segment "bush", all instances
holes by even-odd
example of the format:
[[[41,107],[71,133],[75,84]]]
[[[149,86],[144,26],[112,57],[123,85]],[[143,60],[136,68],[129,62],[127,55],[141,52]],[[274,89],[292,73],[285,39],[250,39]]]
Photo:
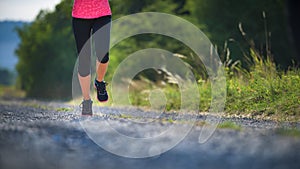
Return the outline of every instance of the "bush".
[[[42,98],[53,99],[51,98],[60,99],[71,98],[71,85],[73,69],[76,57],[76,50],[71,25],[71,0],[65,0],[56,6],[55,12],[41,11],[35,20],[35,21],[17,30],[21,41],[20,45],[16,51],[19,61],[16,68],[18,73],[17,86],[23,90],[25,90],[28,97]]]

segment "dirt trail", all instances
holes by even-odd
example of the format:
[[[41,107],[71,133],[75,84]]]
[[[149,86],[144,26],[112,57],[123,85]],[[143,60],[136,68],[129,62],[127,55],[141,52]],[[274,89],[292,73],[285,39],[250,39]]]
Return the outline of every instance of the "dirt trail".
[[[139,159],[125,158],[110,153],[104,150],[92,141],[84,131],[79,123],[81,116],[77,113],[68,105],[61,103],[50,103],[32,102],[28,103],[17,101],[0,101],[0,169],[25,169],[29,168],[42,169],[90,169],[94,168],[109,169],[118,169],[122,168],[129,169],[151,169],[155,168],[168,169],[213,169],[218,168],[227,169],[256,169],[260,168],[267,169],[271,168],[278,169],[296,169],[300,168],[300,138],[283,136],[276,133],[277,124],[270,121],[262,121],[247,119],[229,119],[242,126],[242,130],[224,129],[217,129],[213,136],[205,144],[198,144],[198,137],[202,126],[195,126],[183,141],[169,151],[154,157]],[[133,114],[138,114],[143,115],[143,111],[138,109],[127,109],[103,107],[101,109],[102,113],[108,115],[104,118],[99,118],[100,122],[109,120],[115,125],[125,130],[129,129],[139,132],[141,127],[146,130],[152,130],[154,125],[167,125],[157,122],[147,125],[143,124],[137,125],[116,116],[117,112],[133,112]],[[149,116],[152,112],[147,112]],[[112,141],[108,139],[107,142]]]

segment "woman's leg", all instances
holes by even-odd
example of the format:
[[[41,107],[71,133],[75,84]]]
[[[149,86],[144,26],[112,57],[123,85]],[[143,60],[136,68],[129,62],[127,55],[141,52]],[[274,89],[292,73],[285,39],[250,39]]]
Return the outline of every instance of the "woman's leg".
[[[90,87],[91,77],[90,73],[91,55],[91,46],[90,42],[91,30],[92,23],[91,20],[87,20],[75,18],[73,18],[72,23],[74,35],[75,38],[78,55],[79,62],[78,69],[78,77],[81,88],[82,94],[84,100],[90,100]]]
[[[106,84],[104,80],[104,77],[106,73],[108,65],[109,58],[109,54],[110,34],[111,20],[111,16],[106,16],[95,19],[95,22],[93,26],[93,39],[95,43],[95,47],[97,59],[96,66],[96,73],[97,75],[95,81],[95,85],[97,92],[97,97],[100,102],[104,102],[108,100],[108,95],[106,89]]]
[[[78,77],[81,88],[82,94],[84,100],[89,100],[91,99],[90,94],[90,89],[91,75],[89,75],[84,77],[82,76],[78,73]]]
[[[96,80],[100,82],[104,80],[105,75],[107,71],[108,64],[109,58],[109,52],[110,36],[111,20],[111,16],[105,16],[96,19],[94,24],[93,27],[93,37],[95,44],[96,53],[97,57],[96,68]]]
[[[104,77],[107,71],[108,65],[109,62],[105,63],[102,63],[97,60],[96,63],[96,71],[97,73],[96,80],[100,82],[103,81],[104,81]]]

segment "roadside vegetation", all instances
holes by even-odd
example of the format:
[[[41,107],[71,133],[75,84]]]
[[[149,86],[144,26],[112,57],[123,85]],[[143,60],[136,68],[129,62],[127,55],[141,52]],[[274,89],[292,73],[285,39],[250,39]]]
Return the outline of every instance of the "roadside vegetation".
[[[225,66],[227,89],[227,93],[225,111],[226,115],[233,115],[237,116],[280,121],[286,121],[295,122],[300,120],[300,70],[292,67],[285,71],[276,69],[276,65],[270,56],[264,57],[258,54],[259,53],[252,47],[249,59],[252,63],[249,69],[241,67],[238,61],[234,62],[228,58],[225,62]],[[141,82],[133,82],[133,84],[138,83],[140,85],[132,85],[130,88],[132,94],[130,98],[133,105],[142,106],[151,106],[148,99],[151,89],[161,88],[164,92],[167,99],[166,110],[176,110],[180,109],[181,96],[177,86],[171,85],[162,86],[151,83],[150,86],[148,81],[145,80]],[[198,84],[199,92],[201,97],[199,109],[201,112],[205,112],[209,110],[211,99],[211,84],[209,80],[203,80],[199,79]],[[143,89],[143,84],[146,89]],[[140,86],[135,88],[134,86]]]
[[[269,0],[262,1],[256,0],[246,1],[230,0],[226,1],[210,0],[189,1],[185,0],[146,1],[134,0],[129,1],[115,0],[111,2],[114,19],[127,15],[140,12],[162,12],[175,15],[193,23],[205,33],[216,47],[224,66],[226,77],[227,92],[225,110],[226,116],[234,116],[295,122],[300,122],[300,78],[299,61],[295,47],[288,37],[295,37],[289,30],[293,28],[288,23],[288,18],[283,14],[291,12],[284,0],[273,1]],[[17,79],[14,86],[0,85],[0,98],[7,98],[23,97],[47,100],[72,100],[72,76],[76,59],[76,48],[71,25],[72,0],[62,0],[53,11],[42,10],[34,21],[16,29],[21,41],[16,51],[19,60],[16,67]],[[204,113],[209,110],[211,99],[211,83],[205,72],[205,68],[199,59],[195,60],[196,55],[186,46],[169,37],[149,35],[140,35],[123,40],[111,50],[110,64],[106,78],[106,81],[110,82],[119,64],[130,54],[139,50],[149,48],[157,48],[164,49],[176,54],[195,70],[193,72],[197,80],[200,97],[199,111]],[[131,105],[150,108],[149,96],[152,90],[159,89],[164,92],[167,101],[164,110],[180,110],[181,96],[176,84],[170,84],[163,74],[151,70],[147,70],[137,75],[129,88]],[[2,78],[3,84],[10,82],[8,78]],[[113,105],[111,100],[104,105]],[[246,32],[242,28],[242,23],[244,25]],[[68,111],[61,108],[59,111]]]

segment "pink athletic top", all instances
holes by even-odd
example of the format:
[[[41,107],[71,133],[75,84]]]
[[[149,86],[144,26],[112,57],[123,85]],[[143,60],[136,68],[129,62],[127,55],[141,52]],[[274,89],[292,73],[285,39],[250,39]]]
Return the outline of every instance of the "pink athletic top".
[[[110,6],[108,0],[74,0],[74,2],[72,12],[72,16],[76,18],[89,19],[98,18],[102,16],[104,16],[111,15],[111,11]]]

